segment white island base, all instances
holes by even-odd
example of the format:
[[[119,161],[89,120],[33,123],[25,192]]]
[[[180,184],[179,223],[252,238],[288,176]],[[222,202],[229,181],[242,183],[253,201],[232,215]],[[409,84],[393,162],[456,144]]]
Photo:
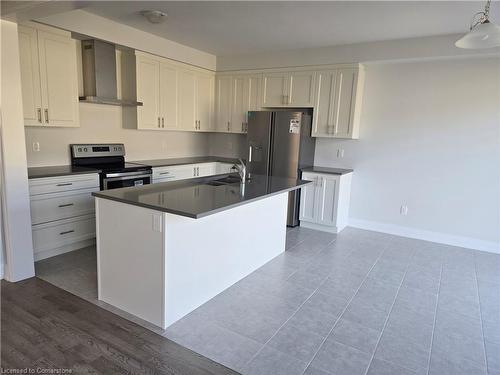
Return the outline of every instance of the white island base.
[[[201,218],[195,219],[101,198],[96,198],[97,243],[98,299],[110,304],[164,329],[280,254],[285,251],[288,192],[284,192],[232,208]]]

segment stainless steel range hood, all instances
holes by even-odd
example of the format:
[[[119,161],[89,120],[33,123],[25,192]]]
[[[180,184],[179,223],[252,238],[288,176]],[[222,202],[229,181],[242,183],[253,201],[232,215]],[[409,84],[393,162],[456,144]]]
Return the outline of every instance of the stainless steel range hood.
[[[141,102],[129,100],[117,99],[116,62],[115,45],[97,40],[82,40],[82,59],[84,95],[79,98],[80,102],[85,102],[121,106],[143,106]]]

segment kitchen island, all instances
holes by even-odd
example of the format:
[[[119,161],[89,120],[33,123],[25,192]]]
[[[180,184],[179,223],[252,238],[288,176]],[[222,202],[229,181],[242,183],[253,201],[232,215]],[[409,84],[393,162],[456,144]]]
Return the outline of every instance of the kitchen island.
[[[311,182],[285,178],[254,175],[251,179],[242,184],[235,175],[201,178],[186,181],[171,182],[97,192],[93,194],[96,198],[98,299],[163,328],[167,327],[263,265],[276,256],[285,251],[288,192],[302,187]]]

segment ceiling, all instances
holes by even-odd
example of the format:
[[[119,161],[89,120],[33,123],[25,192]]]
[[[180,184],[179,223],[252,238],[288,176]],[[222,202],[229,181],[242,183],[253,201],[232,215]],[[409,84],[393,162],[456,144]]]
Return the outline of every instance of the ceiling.
[[[180,1],[100,1],[84,3],[84,10],[156,35],[217,55],[243,54],[264,51],[327,46],[465,32],[472,16],[476,12],[484,9],[484,1],[325,1],[321,2],[303,1],[262,2],[250,1],[238,2],[234,1],[220,2],[204,1],[198,2]],[[145,9],[160,10],[168,14],[167,20],[161,24],[151,24],[138,12]],[[500,2],[496,1],[492,3],[491,19],[500,23]]]

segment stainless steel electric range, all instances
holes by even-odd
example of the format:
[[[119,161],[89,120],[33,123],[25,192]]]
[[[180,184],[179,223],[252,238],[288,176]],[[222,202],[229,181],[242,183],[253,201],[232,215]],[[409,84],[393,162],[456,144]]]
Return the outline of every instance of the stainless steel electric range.
[[[105,190],[133,186],[138,186],[152,183],[152,170],[151,166],[134,163],[125,162],[125,148],[124,144],[70,144],[72,165],[93,168],[100,171],[100,186],[101,190]]]

